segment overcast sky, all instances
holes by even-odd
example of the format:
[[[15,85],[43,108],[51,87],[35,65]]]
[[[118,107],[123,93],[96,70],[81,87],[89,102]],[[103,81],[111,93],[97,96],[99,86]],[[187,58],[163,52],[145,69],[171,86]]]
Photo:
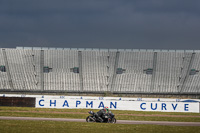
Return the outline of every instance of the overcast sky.
[[[200,49],[200,0],[0,0],[0,47],[7,48],[19,46],[42,47],[88,48],[92,48],[135,49]]]

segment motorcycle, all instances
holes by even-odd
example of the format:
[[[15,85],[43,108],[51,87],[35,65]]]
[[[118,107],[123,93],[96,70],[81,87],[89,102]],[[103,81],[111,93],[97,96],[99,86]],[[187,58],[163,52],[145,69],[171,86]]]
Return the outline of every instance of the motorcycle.
[[[104,116],[103,116],[102,120],[103,118],[103,123],[116,123],[116,119],[113,117],[115,116],[110,110],[109,113],[108,113]],[[96,113],[95,113],[92,111],[87,112],[91,115],[86,118],[86,122],[101,122],[101,120],[97,117]]]

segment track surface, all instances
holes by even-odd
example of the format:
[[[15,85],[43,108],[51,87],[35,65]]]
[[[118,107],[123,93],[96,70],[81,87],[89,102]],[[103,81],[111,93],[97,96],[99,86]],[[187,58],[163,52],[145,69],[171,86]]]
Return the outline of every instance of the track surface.
[[[176,122],[160,121],[138,121],[122,120],[117,120],[117,124],[144,124],[159,125],[166,125],[181,126],[200,126],[200,122]],[[0,116],[0,120],[33,120],[48,121],[61,121],[76,122],[86,122],[85,119],[74,119],[58,118],[47,118],[31,117],[10,117]]]

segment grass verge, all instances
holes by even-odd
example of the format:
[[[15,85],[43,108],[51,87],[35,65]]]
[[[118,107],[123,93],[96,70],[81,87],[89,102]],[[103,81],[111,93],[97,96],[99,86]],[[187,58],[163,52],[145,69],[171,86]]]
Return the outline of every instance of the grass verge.
[[[50,109],[38,108],[18,107],[0,107],[0,116],[7,116],[26,117],[38,117],[57,118],[73,118],[84,119],[90,114],[86,113],[90,110],[88,109]],[[115,114],[117,120],[131,120],[150,121],[168,121],[187,122],[200,122],[200,117],[199,113],[182,113],[162,112],[151,112],[131,111],[119,111],[113,110],[115,111],[111,111]],[[94,112],[99,111],[97,110],[93,110]]]
[[[25,133],[30,132],[39,133],[43,132],[54,133],[54,132],[59,133],[73,132],[74,133],[86,133],[90,132],[97,133],[107,131],[105,132],[118,133],[132,133],[130,132],[139,133],[189,133],[200,133],[200,127],[196,127],[178,126],[171,126],[151,125],[134,125],[118,124],[98,123],[89,123],[69,122],[49,121],[28,121],[8,120],[0,120],[0,132],[6,132]]]

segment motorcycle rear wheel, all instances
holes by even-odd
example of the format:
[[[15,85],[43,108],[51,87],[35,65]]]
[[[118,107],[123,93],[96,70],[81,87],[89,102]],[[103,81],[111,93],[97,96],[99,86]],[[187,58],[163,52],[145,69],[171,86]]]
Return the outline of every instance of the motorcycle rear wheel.
[[[90,117],[89,115],[86,119],[86,122],[94,122]]]

